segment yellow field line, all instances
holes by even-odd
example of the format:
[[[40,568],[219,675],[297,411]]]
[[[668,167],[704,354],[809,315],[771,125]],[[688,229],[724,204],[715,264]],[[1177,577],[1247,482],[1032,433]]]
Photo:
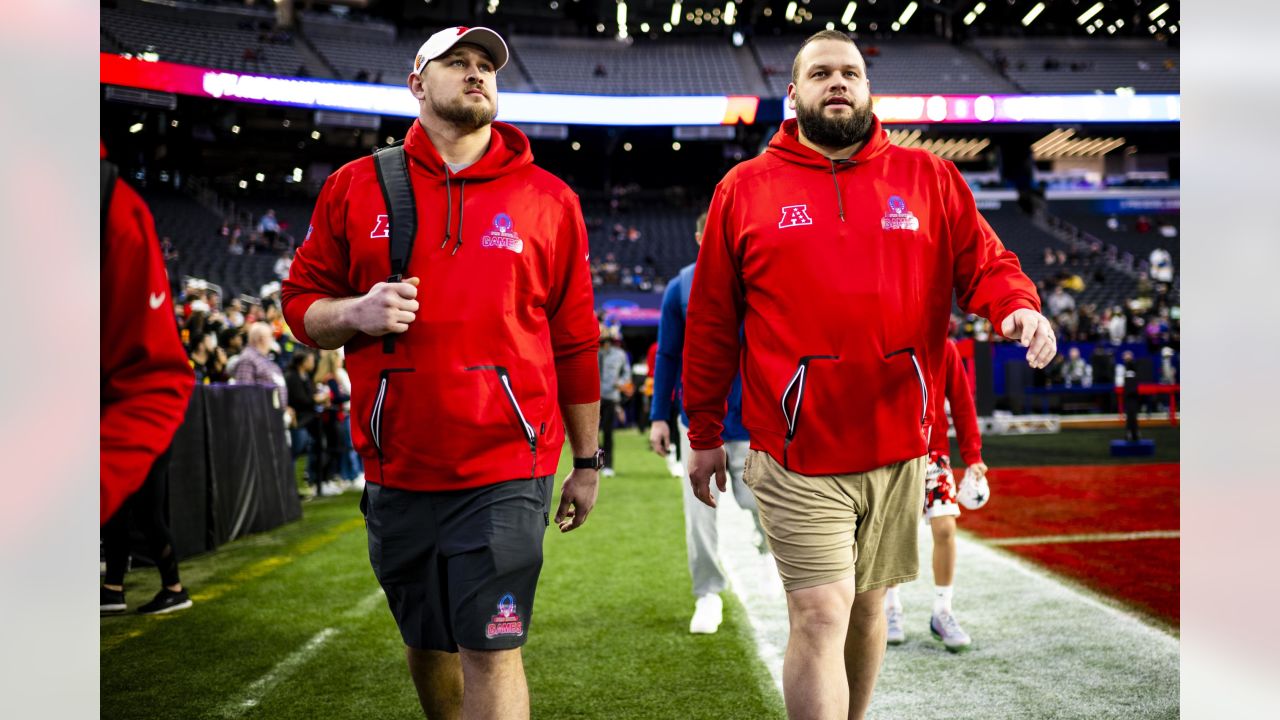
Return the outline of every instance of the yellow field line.
[[[228,581],[208,585],[191,595],[192,603],[205,603],[213,601],[249,582],[265,576],[273,571],[336,541],[341,536],[363,525],[365,521],[361,518],[353,518],[339,524],[327,531],[309,538],[296,546],[291,554],[268,557],[254,563],[232,575]],[[153,625],[149,624],[141,628],[135,628],[123,634],[106,638],[101,642],[100,653],[104,653],[117,647],[124,642],[143,635]],[[155,616],[154,620],[161,621],[176,617],[171,615]]]

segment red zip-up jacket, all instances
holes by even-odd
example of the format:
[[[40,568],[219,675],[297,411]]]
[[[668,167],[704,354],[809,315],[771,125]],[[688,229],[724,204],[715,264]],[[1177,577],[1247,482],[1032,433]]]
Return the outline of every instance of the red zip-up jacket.
[[[166,449],[183,419],[195,380],[178,334],[167,274],[151,213],[136,191],[118,179],[112,192],[103,247],[100,296],[100,396],[100,523],[105,523],[128,497],[141,487],[155,459]]]
[[[352,435],[371,482],[414,491],[460,489],[555,473],[566,434],[558,405],[590,403],[600,399],[596,354],[599,329],[594,315],[586,230],[577,197],[563,182],[534,165],[527,138],[512,125],[493,123],[489,149],[476,163],[456,173],[449,170],[417,121],[404,140],[418,215],[417,233],[405,277],[420,277],[417,319],[395,341],[393,354],[384,353],[382,339],[358,334],[344,347],[352,386]],[[391,274],[387,214],[371,156],[347,164],[329,177],[320,194],[308,233],[281,288],[285,319],[300,342],[316,346],[305,330],[306,311],[317,299],[360,296]]]
[[[981,451],[981,439],[973,394],[956,342],[948,337],[943,347],[944,355],[942,372],[932,393],[934,427],[931,432],[930,449],[944,455],[950,455],[950,445],[948,435],[948,422],[945,406],[950,401],[951,418],[956,427],[961,457],[966,466],[982,462]]]
[[[763,155],[737,165],[718,185],[712,200],[689,305],[684,361],[685,401],[690,417],[690,442],[695,450],[719,447],[727,393],[740,364],[744,386],[744,421],[755,449],[765,451],[791,470],[807,476],[863,472],[927,454],[931,409],[928,397],[931,378],[939,376],[954,287],[960,307],[999,323],[1016,308],[1040,309],[1035,287],[978,212],[971,193],[954,165],[928,152],[893,146],[876,118],[867,143],[848,161],[832,161],[798,142],[796,120],[786,120]]]

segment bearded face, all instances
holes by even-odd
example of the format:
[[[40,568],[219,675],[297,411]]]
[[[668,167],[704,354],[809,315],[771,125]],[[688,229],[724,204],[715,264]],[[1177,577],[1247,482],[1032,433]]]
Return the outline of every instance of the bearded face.
[[[796,103],[797,121],[804,136],[819,146],[834,148],[843,148],[864,141],[873,126],[873,111],[870,96],[860,103],[852,97],[840,97],[828,98],[815,105],[810,105],[797,96]]]
[[[496,116],[496,104],[471,102],[467,97],[439,97],[432,93],[429,99],[433,112],[441,119],[454,125],[470,130],[478,129],[491,124]]]

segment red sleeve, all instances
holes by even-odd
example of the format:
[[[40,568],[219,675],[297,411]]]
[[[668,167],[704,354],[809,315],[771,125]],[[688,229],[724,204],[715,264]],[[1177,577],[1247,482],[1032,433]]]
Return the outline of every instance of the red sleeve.
[[[195,381],[177,330],[167,276],[150,211],[135,191],[123,182],[117,181],[109,208],[102,269],[101,304],[100,523],[109,519],[127,497],[141,486],[155,459],[167,448],[182,421]]]
[[[361,292],[351,287],[346,271],[349,266],[349,247],[345,234],[345,188],[348,181],[346,173],[339,171],[328,178],[318,198],[304,242],[296,251],[286,279],[282,281],[281,294],[282,310],[290,331],[299,342],[312,347],[320,347],[306,332],[305,317],[307,310],[318,300],[326,298],[343,298],[357,295]]]
[[[726,414],[726,401],[739,366],[741,325],[745,307],[739,258],[735,248],[738,234],[730,217],[730,193],[722,182],[713,196],[697,261],[686,317],[685,337],[696,337],[700,341],[685,343],[683,365],[683,395],[690,426],[688,435],[692,449],[713,449],[722,445],[723,420]]]
[[[1025,307],[1040,312],[1040,301],[1034,284],[1022,271],[1018,257],[1004,246],[992,228],[978,211],[972,193],[953,163],[944,160],[947,173],[943,189],[949,222],[954,258],[954,283],[958,304],[966,311],[988,318],[998,333],[1005,318],[1015,310]]]
[[[955,425],[961,452],[961,458],[966,466],[981,462],[981,440],[974,398],[957,346],[953,340],[947,340],[944,361],[946,368],[946,395],[950,402],[952,419]]]
[[[594,295],[589,264],[589,250],[585,224],[577,197],[571,195],[566,202],[562,225],[552,252],[554,280],[547,308],[559,392],[558,399],[561,405],[593,403],[600,400],[600,386],[597,350],[600,330],[594,312]]]

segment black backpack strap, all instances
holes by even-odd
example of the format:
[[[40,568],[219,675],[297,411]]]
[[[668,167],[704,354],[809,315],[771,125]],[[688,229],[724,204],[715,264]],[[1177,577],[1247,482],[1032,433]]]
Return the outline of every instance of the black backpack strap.
[[[388,214],[389,232],[390,275],[387,282],[400,282],[405,274],[416,234],[416,208],[408,170],[407,158],[401,141],[374,151],[374,162],[378,180]],[[394,352],[395,333],[384,336],[383,351],[389,354]]]
[[[100,263],[104,264],[107,247],[106,244],[109,210],[116,182],[119,174],[117,166],[105,159],[100,159],[101,198],[100,211]]]

